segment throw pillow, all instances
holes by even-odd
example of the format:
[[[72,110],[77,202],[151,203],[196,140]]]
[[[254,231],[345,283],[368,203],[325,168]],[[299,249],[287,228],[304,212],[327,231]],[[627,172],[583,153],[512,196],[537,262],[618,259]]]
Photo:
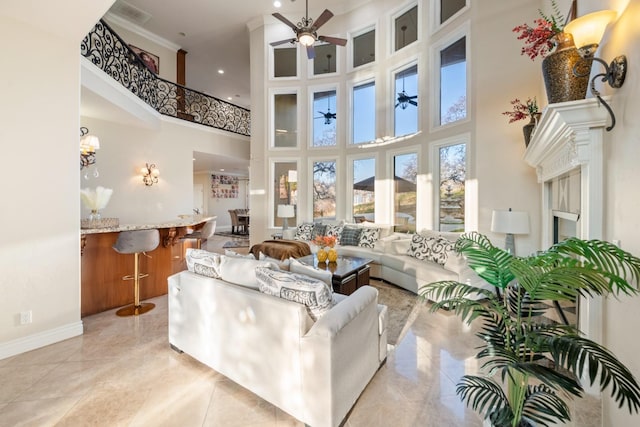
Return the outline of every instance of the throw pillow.
[[[313,223],[301,223],[297,228],[296,233],[294,237],[295,240],[300,240],[309,241],[313,239],[311,238],[314,225]]]
[[[431,248],[433,243],[436,239],[432,237],[426,237],[415,233],[412,237],[409,249],[408,249],[406,254],[420,260],[430,260],[431,254]]]
[[[241,254],[237,252],[227,249],[225,249],[225,256],[230,257],[244,258],[256,260],[255,256],[251,253],[247,254]]]
[[[345,226],[342,230],[339,241],[342,246],[358,246],[363,229],[355,227]]]
[[[342,235],[343,225],[336,225],[328,224],[326,225],[325,234],[327,236],[332,236],[336,238],[336,242],[337,244],[341,244],[340,239],[341,233]]]
[[[219,269],[221,259],[221,255],[219,254],[200,249],[188,248],[186,251],[186,261],[188,270],[197,274],[209,277],[216,278],[220,278]]]
[[[315,239],[318,236],[324,236],[324,235],[326,231],[326,225],[325,225],[321,223],[314,223],[313,229],[311,235],[311,240]]]
[[[289,271],[293,273],[302,274],[309,276],[313,278],[321,280],[326,283],[332,288],[332,275],[331,271],[322,269],[301,263],[301,262],[293,258],[290,258]]]
[[[266,255],[260,251],[259,254],[258,259],[261,261],[267,261],[272,262],[278,266],[280,270],[284,270],[289,271],[290,269],[290,263],[289,259],[281,260],[271,257],[270,257]]]
[[[277,270],[278,266],[274,263],[267,261],[261,261],[253,259],[223,256],[221,261],[219,271],[221,279],[230,283],[246,287],[257,290],[259,290],[259,286],[256,277],[255,271],[257,267],[263,267]]]
[[[376,228],[364,227],[361,230],[360,238],[357,246],[369,248],[374,248],[374,244],[379,240],[380,229]]]
[[[454,243],[443,237],[438,237],[434,239],[430,237],[430,253],[428,257],[429,261],[435,262],[443,266],[446,264],[448,257],[449,252],[454,251]]]
[[[309,312],[310,317],[314,320],[317,320],[325,314],[331,308],[332,300],[332,293],[328,285],[320,280],[305,275],[282,271],[278,271],[265,268],[256,268],[256,278],[259,284],[260,291],[266,294],[274,296],[305,305]]]

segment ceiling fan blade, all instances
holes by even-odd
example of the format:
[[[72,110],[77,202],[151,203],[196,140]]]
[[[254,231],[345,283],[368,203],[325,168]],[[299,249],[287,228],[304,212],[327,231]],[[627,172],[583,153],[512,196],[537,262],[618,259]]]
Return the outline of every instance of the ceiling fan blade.
[[[324,42],[325,42],[341,46],[345,46],[348,40],[341,38],[325,36],[319,36],[318,39]]]
[[[313,23],[311,28],[315,31],[323,25],[330,19],[334,16],[332,12],[327,9],[325,9],[322,13]]]
[[[295,24],[290,21],[285,17],[279,13],[273,13],[272,16],[279,20],[288,26],[295,32],[297,33],[298,28],[297,27]]]
[[[412,100],[407,101],[412,105],[417,106],[417,102]]]
[[[296,38],[290,38],[292,39],[287,39],[274,42],[271,42],[270,45],[275,47],[276,46],[287,43],[294,43],[296,40]]]
[[[411,99],[416,99],[417,97],[417,95],[413,96],[409,96],[406,98]]]
[[[315,53],[314,46],[312,45],[306,47],[308,59],[314,59],[315,57]]]

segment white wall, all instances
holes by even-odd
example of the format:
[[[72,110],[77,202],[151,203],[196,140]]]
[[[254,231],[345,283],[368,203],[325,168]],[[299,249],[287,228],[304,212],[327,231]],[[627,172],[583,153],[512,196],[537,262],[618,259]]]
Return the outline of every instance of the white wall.
[[[91,132],[99,137],[101,147],[96,156],[99,178],[80,179],[81,188],[101,186],[115,189],[108,206],[102,211],[102,217],[118,217],[121,224],[150,224],[177,219],[178,214],[193,214],[193,151],[243,158],[249,157],[249,143],[246,137],[238,136],[176,119],[161,117],[158,129],[152,129],[82,116],[81,121]],[[145,186],[139,171],[146,163],[155,164],[160,171],[159,182],[151,186]],[[82,206],[82,217],[87,217],[90,211]],[[205,193],[210,186],[205,186]]]
[[[608,61],[621,54],[627,54],[629,67],[625,83],[621,89],[612,89],[607,86],[603,92],[614,96],[611,105],[617,117],[617,126],[610,132],[605,134],[605,198],[603,202],[605,209],[605,239],[609,241],[619,239],[624,249],[640,257],[640,223],[637,218],[640,207],[640,195],[637,184],[640,180],[640,171],[637,166],[640,155],[640,123],[637,118],[640,110],[640,36],[638,30],[638,20],[640,16],[640,1],[611,1],[602,3],[601,8],[614,8],[622,13],[603,40],[598,56]],[[636,379],[640,379],[640,342],[637,338],[636,330],[640,320],[640,296],[620,298],[620,302],[614,298],[608,298],[605,303],[604,336],[604,344],[623,362],[630,368]],[[631,416],[626,408],[619,409],[614,401],[607,396],[604,407],[603,426],[629,426],[638,424],[639,415]],[[599,66],[593,65],[598,72],[602,70]],[[597,88],[604,87],[599,82]]]
[[[56,2],[14,2],[0,6],[0,47],[4,66],[0,68],[0,86],[5,100],[0,107],[2,155],[0,183],[3,202],[0,219],[4,229],[0,249],[0,359],[82,333],[80,314],[80,280],[78,170],[80,67],[79,43],[93,23],[112,4],[111,0],[94,1],[89,4],[79,0]],[[25,325],[19,325],[19,312],[32,310],[33,323]]]

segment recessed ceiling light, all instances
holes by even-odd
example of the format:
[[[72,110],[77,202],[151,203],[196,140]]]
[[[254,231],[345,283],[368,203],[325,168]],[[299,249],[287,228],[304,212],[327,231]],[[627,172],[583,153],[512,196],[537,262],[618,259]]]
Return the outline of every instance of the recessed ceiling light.
[[[281,2],[277,0],[275,1],[274,1],[273,5],[275,5],[273,6],[277,8],[281,7]]]
[[[226,100],[230,100],[234,99],[230,96],[226,98],[228,99]]]
[[[218,73],[220,74],[224,74],[224,70],[222,69],[218,69]]]
[[[226,170],[222,168],[221,167],[220,171],[223,172]]]

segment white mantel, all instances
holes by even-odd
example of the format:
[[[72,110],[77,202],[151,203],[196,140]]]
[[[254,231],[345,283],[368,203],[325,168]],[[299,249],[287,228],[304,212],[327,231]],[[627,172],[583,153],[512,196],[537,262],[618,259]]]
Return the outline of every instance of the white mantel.
[[[525,162],[536,169],[538,180],[541,184],[542,207],[541,218],[542,232],[541,241],[544,249],[553,245],[553,224],[551,186],[551,180],[575,169],[580,169],[580,181],[581,200],[580,204],[578,237],[582,239],[603,239],[603,193],[604,163],[603,141],[605,129],[610,119],[608,112],[594,97],[583,100],[552,104],[545,109],[524,156]],[[600,297],[580,300],[579,327],[589,338],[602,343],[602,317],[603,303]],[[588,390],[597,394],[598,390]]]

